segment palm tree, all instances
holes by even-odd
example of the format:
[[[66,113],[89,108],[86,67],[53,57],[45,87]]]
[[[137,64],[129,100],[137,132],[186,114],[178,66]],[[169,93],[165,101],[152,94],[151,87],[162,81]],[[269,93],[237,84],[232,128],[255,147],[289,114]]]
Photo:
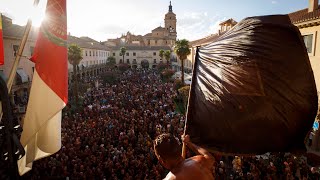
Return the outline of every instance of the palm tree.
[[[107,59],[107,65],[112,68],[115,66],[116,62],[116,60],[114,56],[109,56]]]
[[[124,62],[124,56],[126,52],[126,48],[125,47],[121,47],[120,50],[120,54],[123,58],[123,64]]]
[[[71,65],[72,63],[73,69],[73,75],[74,85],[73,89],[74,93],[76,106],[78,105],[78,78],[77,73],[78,75],[78,69],[77,67],[81,60],[83,59],[82,54],[82,49],[78,46],[75,44],[70,44],[68,48],[68,60]]]
[[[161,60],[161,62],[164,56],[164,52],[165,52],[162,48],[159,52],[159,57],[160,55]]]
[[[171,54],[171,51],[170,50],[167,50],[164,52],[164,56],[166,60],[167,64],[167,66],[169,66],[169,62]]]
[[[181,80],[184,85],[184,60],[188,58],[187,57],[191,52],[189,46],[189,41],[185,39],[180,40],[176,41],[174,49],[175,52],[179,58],[181,62]]]

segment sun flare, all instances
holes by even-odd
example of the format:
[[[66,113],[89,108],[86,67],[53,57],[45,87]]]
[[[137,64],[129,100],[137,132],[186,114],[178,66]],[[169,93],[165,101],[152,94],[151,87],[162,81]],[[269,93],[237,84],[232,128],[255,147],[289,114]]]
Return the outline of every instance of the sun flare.
[[[35,6],[33,5],[33,1],[32,0],[27,8],[26,7],[28,18],[31,19],[33,26],[38,27],[40,27],[43,20],[45,20],[45,8],[46,0],[41,0],[37,6]]]

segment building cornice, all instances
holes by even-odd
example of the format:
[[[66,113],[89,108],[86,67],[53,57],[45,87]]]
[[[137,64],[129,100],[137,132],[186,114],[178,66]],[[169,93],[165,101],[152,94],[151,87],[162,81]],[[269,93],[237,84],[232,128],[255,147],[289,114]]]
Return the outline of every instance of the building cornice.
[[[3,40],[8,39],[15,40],[19,40],[19,42],[22,38],[22,37],[8,36],[3,36]],[[36,41],[35,39],[28,38],[27,42],[31,42],[29,41],[33,42],[37,42]]]
[[[299,23],[293,23],[294,25],[301,29],[304,28],[312,27],[315,26],[319,26],[320,24],[320,19],[316,19],[314,20],[301,22]]]

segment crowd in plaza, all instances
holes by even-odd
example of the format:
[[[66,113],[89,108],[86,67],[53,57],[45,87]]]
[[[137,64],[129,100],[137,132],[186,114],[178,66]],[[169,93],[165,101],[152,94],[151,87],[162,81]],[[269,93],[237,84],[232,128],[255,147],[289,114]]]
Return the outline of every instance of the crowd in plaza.
[[[308,179],[315,180],[320,179],[319,171],[317,168],[309,166],[307,163],[307,158],[303,156],[296,156],[292,154],[286,153],[282,153],[272,154],[268,153],[265,155],[260,156],[244,157],[233,156],[225,157],[218,157],[216,160],[215,171],[215,175],[216,179],[220,180],[231,179],[243,179],[261,180],[259,179],[268,180],[274,180],[281,179],[285,180]]]
[[[152,140],[159,134],[163,132],[171,132],[178,136],[182,133],[184,124],[184,116],[174,111],[174,104],[173,97],[177,95],[172,83],[162,83],[157,73],[150,70],[142,70],[134,72],[130,71],[122,74],[119,78],[118,83],[104,85],[97,88],[93,86],[91,91],[84,94],[83,99],[83,105],[77,113],[73,114],[66,112],[62,121],[62,148],[58,153],[48,158],[35,162],[32,172],[25,177],[31,176],[35,178],[52,177],[66,177],[84,179],[161,179],[166,172],[162,166],[158,163],[153,151],[153,144]],[[96,79],[90,79],[86,81],[95,84]]]
[[[92,84],[91,90],[82,95],[83,103],[78,112],[71,113],[69,104],[64,112],[62,123],[62,147],[59,152],[49,157],[35,162],[32,170],[22,178],[28,179],[65,178],[76,179],[103,179],[118,180],[163,179],[168,172],[158,161],[153,150],[153,139],[158,135],[164,132],[170,132],[179,138],[183,132],[184,124],[184,116],[175,111],[174,98],[178,95],[172,82],[162,82],[158,73],[152,70],[135,70],[122,73],[115,84],[101,84],[98,88],[95,82],[99,81],[99,77],[85,79],[86,83]],[[215,154],[215,167],[213,173],[217,179],[300,179],[320,179],[319,175],[315,168],[308,166],[305,159],[288,154],[271,154],[267,156],[255,157],[248,157],[220,156]],[[193,154],[189,151],[188,156]]]

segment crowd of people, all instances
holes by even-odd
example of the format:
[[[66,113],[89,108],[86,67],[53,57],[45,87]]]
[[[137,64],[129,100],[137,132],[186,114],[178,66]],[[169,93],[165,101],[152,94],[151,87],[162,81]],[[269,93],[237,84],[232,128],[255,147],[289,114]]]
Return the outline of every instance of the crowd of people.
[[[229,179],[249,179],[256,180],[260,179],[267,180],[274,180],[281,179],[288,180],[305,179],[316,180],[320,179],[319,169],[314,167],[310,167],[307,163],[307,158],[302,155],[296,156],[292,154],[288,153],[280,153],[272,154],[268,153],[261,156],[244,157],[232,156],[220,157],[216,157],[215,171],[215,175],[216,179],[220,180]]]
[[[162,82],[158,73],[152,70],[130,70],[121,74],[116,84],[104,84],[100,82],[98,87],[94,82],[99,81],[99,77],[91,78],[85,81],[92,83],[91,90],[82,95],[83,101],[82,107],[75,113],[71,113],[70,106],[66,108],[62,122],[62,149],[54,155],[35,162],[32,170],[22,178],[29,179],[44,179],[48,178],[55,179],[93,179],[128,180],[132,179],[137,180],[155,180],[164,178],[168,171],[161,166],[154,153],[153,146],[153,139],[158,135],[164,132],[173,134],[179,138],[183,132],[184,124],[184,115],[175,112],[174,98],[178,95],[172,82]],[[311,168],[303,158],[286,154],[271,154],[266,157],[240,157],[215,155],[215,163],[212,174],[218,179],[320,179],[319,175],[315,168]]]
[[[41,179],[47,177],[66,177],[82,179],[162,179],[167,172],[164,169],[158,162],[153,151],[153,139],[162,132],[170,132],[178,136],[183,132],[184,122],[184,116],[175,112],[173,99],[176,93],[171,82],[163,83],[160,79],[159,74],[151,70],[141,70],[139,71],[127,71],[120,76],[117,83],[100,85],[100,87],[92,86],[91,90],[83,95],[83,105],[77,113],[72,114],[66,111],[62,121],[62,147],[60,151],[54,155],[34,163],[33,170],[25,177],[30,178]],[[90,79],[89,81],[94,82],[99,79]]]

